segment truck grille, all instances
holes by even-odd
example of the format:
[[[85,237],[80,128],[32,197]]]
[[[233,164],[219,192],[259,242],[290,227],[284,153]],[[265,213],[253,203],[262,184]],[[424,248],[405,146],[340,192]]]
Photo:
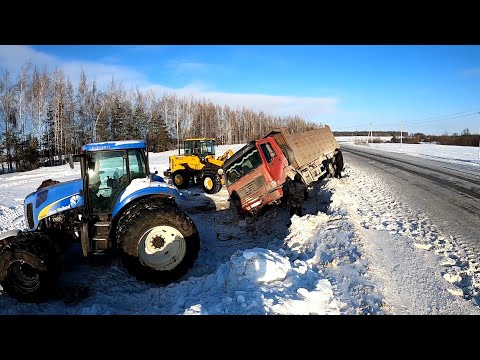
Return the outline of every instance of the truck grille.
[[[28,203],[26,207],[26,212],[28,225],[31,230],[34,226],[33,213],[33,203]]]
[[[245,202],[250,202],[255,199],[256,199],[255,193],[259,190],[264,186],[266,185],[266,182],[264,177],[263,176],[259,176],[252,181],[250,182],[246,185],[238,190],[238,194],[241,200]]]

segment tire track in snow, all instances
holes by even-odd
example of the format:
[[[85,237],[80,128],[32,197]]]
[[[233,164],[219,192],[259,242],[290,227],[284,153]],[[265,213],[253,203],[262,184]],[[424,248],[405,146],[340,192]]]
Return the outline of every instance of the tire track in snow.
[[[397,234],[413,239],[413,245],[420,250],[433,251],[440,257],[440,263],[443,268],[442,275],[452,286],[448,289],[452,294],[460,296],[468,300],[473,300],[474,304],[479,305],[480,277],[480,270],[477,257],[467,242],[460,237],[448,235],[439,230],[437,225],[429,217],[425,212],[418,212],[408,204],[396,200],[393,189],[385,185],[381,179],[373,174],[368,174],[354,165],[349,165],[350,176],[358,180],[356,184],[358,191],[351,195],[360,199],[359,203],[366,205],[366,208],[358,208],[357,212],[362,220],[360,225],[366,229],[384,230],[392,234]]]

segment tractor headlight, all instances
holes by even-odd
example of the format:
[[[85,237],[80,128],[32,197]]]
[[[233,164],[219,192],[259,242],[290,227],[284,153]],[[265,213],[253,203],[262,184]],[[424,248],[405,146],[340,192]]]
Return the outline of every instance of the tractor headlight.
[[[217,172],[218,174],[218,175],[222,176],[223,174],[224,173],[222,168],[220,168],[220,170],[219,168]]]

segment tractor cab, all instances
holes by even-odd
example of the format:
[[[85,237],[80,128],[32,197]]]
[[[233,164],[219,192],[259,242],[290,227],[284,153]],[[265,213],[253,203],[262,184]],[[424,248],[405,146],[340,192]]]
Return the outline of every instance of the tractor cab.
[[[88,191],[88,196],[90,200],[91,210],[94,212],[111,212],[118,198],[125,188],[130,184],[132,180],[139,178],[145,178],[149,175],[145,150],[146,145],[144,141],[119,141],[117,142],[107,142],[84,145],[82,149],[86,157],[86,176],[82,175],[83,178],[87,177]]]
[[[189,139],[184,139],[184,155],[192,155],[197,156],[201,159],[205,159],[209,155],[214,158],[215,156],[215,139],[211,138],[193,138]]]

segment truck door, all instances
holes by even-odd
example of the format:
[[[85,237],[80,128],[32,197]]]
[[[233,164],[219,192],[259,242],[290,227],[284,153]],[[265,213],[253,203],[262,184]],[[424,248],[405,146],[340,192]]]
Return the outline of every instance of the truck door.
[[[264,139],[258,140],[258,145],[261,150],[260,153],[264,163],[270,174],[274,180],[281,180],[284,176],[284,169],[287,161],[279,147],[272,138],[268,138]]]

